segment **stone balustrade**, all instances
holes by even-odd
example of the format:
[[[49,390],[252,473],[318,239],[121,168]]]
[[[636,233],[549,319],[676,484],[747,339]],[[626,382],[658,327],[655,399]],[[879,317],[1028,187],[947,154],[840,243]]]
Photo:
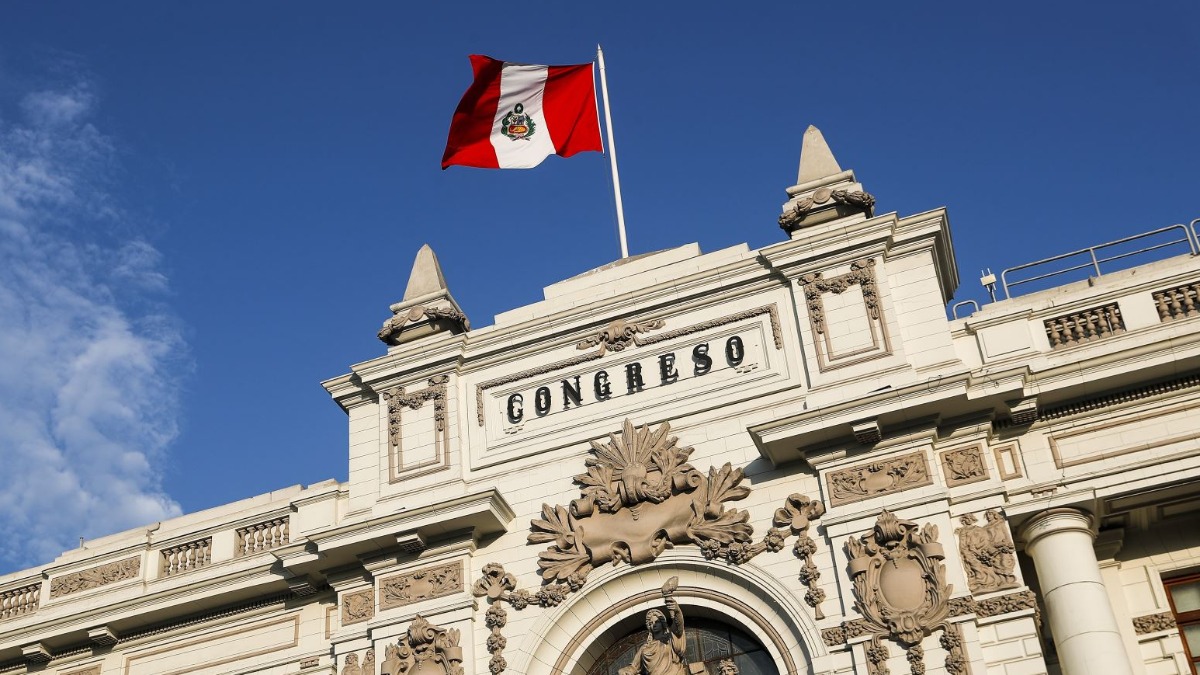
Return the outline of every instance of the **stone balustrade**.
[[[241,557],[273,549],[289,543],[289,518],[285,516],[237,529],[235,556]]]
[[[1152,296],[1161,322],[1171,321],[1200,313],[1200,282],[1193,282],[1154,292]]]
[[[212,537],[201,539],[167,548],[161,550],[161,577],[168,577],[200,569],[212,563]]]
[[[1052,349],[1065,348],[1102,339],[1123,333],[1125,329],[1120,310],[1116,302],[1105,305],[1081,310],[1045,320],[1044,323],[1046,334]]]
[[[41,590],[41,582],[0,591],[0,621],[34,613],[38,609]]]

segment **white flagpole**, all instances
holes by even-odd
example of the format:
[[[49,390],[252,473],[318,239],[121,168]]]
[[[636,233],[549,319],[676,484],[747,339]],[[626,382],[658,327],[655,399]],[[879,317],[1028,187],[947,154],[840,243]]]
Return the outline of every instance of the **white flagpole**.
[[[629,257],[618,171],[610,105],[607,87],[605,64],[601,47],[597,44],[597,56],[599,68],[607,132],[608,146],[614,190],[622,259]]]

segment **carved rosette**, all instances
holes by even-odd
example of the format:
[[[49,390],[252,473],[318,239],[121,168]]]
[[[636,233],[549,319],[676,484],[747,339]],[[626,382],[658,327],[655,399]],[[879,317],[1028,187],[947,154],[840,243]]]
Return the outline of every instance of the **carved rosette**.
[[[944,624],[950,610],[949,599],[952,587],[946,583],[943,546],[937,542],[938,527],[929,523],[922,529],[913,521],[901,520],[885,509],[879,516],[871,533],[847,540],[845,545],[849,560],[848,570],[853,582],[854,607],[862,616],[867,629],[874,635],[873,644],[883,637],[890,637],[906,648],[911,670],[914,675],[924,672],[923,653],[919,647],[922,639]]]
[[[750,489],[740,486],[744,473],[727,463],[719,469],[710,468],[706,477],[686,462],[693,449],[679,446],[666,422],[653,431],[648,426],[636,427],[627,419],[620,435],[611,434],[606,442],[592,441],[592,457],[585,461],[588,471],[573,480],[581,486],[581,498],[572,501],[569,507],[543,505],[542,518],[532,521],[528,543],[554,543],[539,555],[539,567],[544,580],[564,584],[573,591],[581,585],[594,567],[605,562],[639,564],[654,560],[668,545],[696,543],[707,558],[726,558],[738,563],[745,547],[751,546],[752,526],[748,523],[749,512],[725,508],[725,503],[746,498]]]
[[[447,629],[432,625],[418,614],[396,644],[389,644],[385,650],[385,658],[380,669],[380,675],[463,675],[464,671],[462,667],[463,655],[460,645],[460,631],[456,629]]]

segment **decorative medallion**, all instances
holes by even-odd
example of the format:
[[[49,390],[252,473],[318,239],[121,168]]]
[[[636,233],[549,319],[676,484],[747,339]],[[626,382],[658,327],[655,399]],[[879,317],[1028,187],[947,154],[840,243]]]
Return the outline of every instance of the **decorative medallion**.
[[[421,601],[449,595],[463,590],[463,569],[461,560],[441,565],[383,578],[380,582],[380,609],[390,609]]]
[[[938,527],[929,523],[920,529],[916,522],[896,518],[890,511],[882,510],[871,533],[847,540],[848,570],[853,582],[854,605],[872,636],[871,650],[886,649],[880,638],[890,637],[905,647],[913,675],[925,673],[921,640],[938,628],[953,630],[945,624],[950,608],[948,601],[952,588],[946,581],[943,546],[937,542]],[[886,656],[868,672],[886,674]]]
[[[524,105],[518,102],[512,110],[501,119],[501,132],[512,141],[523,140],[530,140],[537,130],[537,126],[531,116],[524,113]]]
[[[900,456],[871,462],[834,471],[826,475],[830,494],[830,501],[835,507],[881,495],[927,485],[932,482],[923,450]]]
[[[380,675],[463,675],[462,663],[463,659],[462,649],[459,645],[460,633],[459,629],[446,629],[432,625],[421,616],[417,615],[397,644],[390,644],[386,647],[384,660],[380,669]]]
[[[969,589],[974,593],[988,593],[1018,586],[1015,574],[1015,546],[1008,531],[1007,524],[999,511],[993,509],[985,512],[986,524],[982,526],[976,525],[978,519],[972,514],[965,514],[959,519],[963,526],[955,530],[959,540],[959,551],[967,577]]]
[[[679,446],[667,422],[652,431],[648,425],[636,428],[626,419],[621,435],[611,434],[606,443],[591,441],[593,456],[586,460],[587,473],[575,476],[574,481],[581,486],[581,498],[572,501],[569,507],[543,505],[542,518],[532,521],[528,543],[554,542],[552,546],[538,556],[543,579],[579,587],[594,567],[605,562],[639,564],[654,560],[668,545],[696,543],[707,558],[728,557],[733,546],[751,544],[752,526],[748,523],[749,512],[726,508],[724,503],[744,499],[751,490],[740,486],[744,473],[727,463],[721,469],[711,468],[706,477],[686,462],[693,449]]]

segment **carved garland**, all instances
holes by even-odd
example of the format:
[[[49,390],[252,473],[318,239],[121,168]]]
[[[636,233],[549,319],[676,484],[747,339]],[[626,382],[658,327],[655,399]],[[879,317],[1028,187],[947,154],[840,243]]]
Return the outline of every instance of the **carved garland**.
[[[465,331],[470,329],[469,319],[460,311],[452,307],[428,307],[420,305],[415,305],[402,315],[398,314],[386,320],[377,335],[380,340],[389,345],[395,346],[399,344],[398,337],[405,326],[423,319],[448,319],[460,323]]]
[[[584,343],[595,340],[595,345],[601,345],[601,337],[613,329],[617,323],[636,326],[643,326],[644,330],[636,331],[630,337],[635,346],[646,346],[718,327],[768,313],[775,348],[780,351],[783,347],[782,329],[777,307],[773,304],[751,309],[644,338],[637,337],[636,333],[648,330],[656,323],[661,327],[666,322],[658,321],[644,321],[627,324],[623,321],[614,321],[608,328],[576,345],[580,349],[585,349]],[[606,355],[607,344],[596,351],[528,369],[481,383],[476,386],[476,401],[477,423],[480,427],[485,425],[484,390],[590,362]],[[626,343],[612,351],[620,351],[627,347]]]
[[[444,456],[431,463],[448,463],[449,448],[443,437],[446,432],[446,407],[448,375],[442,374],[429,378],[428,387],[409,394],[404,387],[392,387],[381,394],[387,404],[388,424],[389,454],[393,461],[392,480],[399,472],[407,470],[403,467],[402,456],[402,411],[406,408],[417,411],[426,401],[432,401],[434,405],[435,442],[439,442],[443,446],[438,454]]]
[[[946,581],[943,546],[936,541],[938,532],[936,525],[928,524],[921,528],[914,522],[899,519],[885,509],[881,512],[871,533],[847,540],[845,546],[849,559],[848,570],[853,582],[854,607],[863,617],[864,627],[873,636],[869,652],[887,651],[880,638],[889,637],[906,647],[911,672],[915,675],[924,673],[923,651],[920,645],[922,639],[937,629],[952,630],[946,622],[950,608],[948,601],[952,588]],[[869,659],[869,673],[887,675],[886,654],[880,660]],[[946,669],[952,668],[948,653]]]
[[[864,212],[868,218],[872,217],[875,200],[873,196],[863,191],[857,191],[851,192],[843,189],[833,190],[826,188],[819,188],[812,195],[799,199],[792,207],[779,217],[778,221],[781,228],[789,232],[801,226],[803,221],[814,207],[833,201],[838,204],[854,207]]]
[[[828,292],[839,294],[856,284],[860,286],[869,317],[873,320],[879,320],[879,305],[873,270],[875,263],[873,257],[852,262],[850,272],[828,279],[823,278],[820,271],[802,275],[797,282],[803,287],[811,321],[815,332],[821,334],[825,333],[825,322],[823,305],[821,294]]]

